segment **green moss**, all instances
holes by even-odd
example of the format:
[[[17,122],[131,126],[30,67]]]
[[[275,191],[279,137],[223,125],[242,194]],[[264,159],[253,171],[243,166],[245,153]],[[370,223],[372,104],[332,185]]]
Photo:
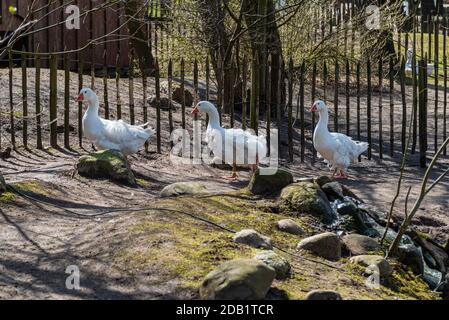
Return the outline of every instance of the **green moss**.
[[[149,186],[150,184],[149,182],[145,180],[140,178],[136,178],[136,181],[137,185],[141,186],[139,187],[143,187],[145,188]]]
[[[18,183],[13,183],[12,186],[16,189],[22,192],[28,193],[32,193],[44,195],[48,195],[49,193],[49,188],[45,186],[45,184],[37,180],[25,180],[27,181],[16,182]]]
[[[3,203],[10,203],[14,201],[16,196],[14,193],[10,192],[4,192],[0,194],[0,202]]]

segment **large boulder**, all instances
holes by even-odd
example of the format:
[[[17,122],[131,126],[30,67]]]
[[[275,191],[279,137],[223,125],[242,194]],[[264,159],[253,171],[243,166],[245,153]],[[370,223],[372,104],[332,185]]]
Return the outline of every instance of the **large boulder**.
[[[334,221],[335,215],[325,194],[316,183],[304,182],[297,183],[294,183],[289,185],[282,190],[279,201],[281,211],[291,214],[292,213],[296,213],[300,214],[303,213],[312,215],[318,217],[325,223],[330,223]]]
[[[2,175],[1,174],[0,172],[0,193],[6,192],[7,188],[6,183]]]
[[[307,300],[342,300],[341,296],[338,292],[329,290],[312,290],[306,295],[304,299]]]
[[[131,185],[135,185],[136,183],[135,177],[122,153],[116,150],[104,150],[86,155],[80,157],[76,166],[78,173],[82,176],[90,178],[104,178],[125,183]]]
[[[316,255],[326,259],[335,261],[341,259],[341,242],[339,237],[335,234],[330,232],[320,234],[306,238],[299,242],[297,249],[301,250],[305,250],[310,252]]]
[[[277,228],[281,231],[292,234],[297,235],[301,235],[305,234],[305,232],[297,223],[290,219],[283,219],[277,222]]]
[[[289,171],[282,169],[278,168],[275,174],[271,175],[263,175],[259,169],[253,174],[248,186],[249,191],[254,194],[271,194],[279,192],[285,187],[292,183],[293,183],[293,175]]]
[[[178,182],[169,185],[163,188],[160,193],[160,196],[164,198],[165,197],[174,197],[182,195],[193,195],[203,193],[206,187],[202,184],[197,182]]]
[[[277,254],[271,250],[266,251],[262,251],[257,254],[253,259],[259,260],[265,263],[274,269],[276,273],[276,279],[281,280],[286,278],[289,276],[291,269],[290,263],[284,258]]]
[[[364,202],[361,199],[348,188],[342,184],[341,184],[328,176],[321,176],[314,179],[314,181],[321,187],[326,189],[326,194],[331,196],[336,194],[340,196],[341,196],[340,189],[344,197],[350,197],[360,202]],[[331,185],[324,187],[324,186],[329,183],[333,183]]]
[[[381,247],[378,241],[374,239],[367,236],[356,234],[348,234],[343,237],[342,240],[346,248],[352,256],[365,255],[371,252],[377,252],[381,251]]]
[[[259,300],[265,297],[274,279],[276,274],[275,270],[263,262],[255,259],[237,259],[235,260],[227,261],[211,272],[206,276],[201,285],[199,291],[201,299],[215,300]]]
[[[410,268],[415,274],[420,275],[424,274],[424,262],[422,254],[418,248],[412,244],[404,244],[406,245],[399,246],[397,256],[399,261]]]
[[[365,267],[367,267],[366,272],[369,274],[377,273],[383,278],[387,278],[392,274],[393,270],[388,261],[384,257],[376,255],[361,255],[353,257],[348,261],[352,264],[356,264]]]
[[[194,98],[192,94],[189,90],[185,89],[183,93],[183,91],[181,87],[176,87],[178,88],[175,88],[172,95],[172,99],[181,105],[182,105],[183,101],[183,96],[185,100],[185,106],[188,108],[192,106],[193,106]]]
[[[263,235],[252,229],[245,229],[238,232],[234,235],[233,240],[238,243],[244,244],[257,248],[272,249],[272,243],[270,238]]]

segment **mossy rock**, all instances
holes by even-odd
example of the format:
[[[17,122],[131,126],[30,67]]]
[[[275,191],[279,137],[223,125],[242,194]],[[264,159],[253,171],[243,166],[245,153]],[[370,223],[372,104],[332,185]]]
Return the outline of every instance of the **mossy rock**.
[[[393,269],[390,265],[388,261],[383,257],[378,255],[361,255],[352,257],[349,261],[350,263],[359,265],[368,268],[364,271],[369,274],[378,273],[381,278],[387,278],[393,273]]]
[[[203,184],[195,182],[177,182],[179,183],[174,183],[169,185],[165,187],[161,190],[160,195],[163,198],[170,197],[174,197],[182,195],[194,195],[199,194],[204,192],[205,188]]]
[[[255,259],[236,259],[224,263],[207,275],[201,285],[200,290],[200,295],[201,299],[216,300],[259,300],[264,298],[268,291],[276,275],[275,270],[263,262]]]
[[[256,170],[252,177],[248,186],[249,191],[254,194],[271,194],[280,192],[282,189],[292,183],[293,183],[293,175],[289,171],[282,169],[278,168],[276,173],[268,175],[269,174],[262,174],[260,169]]]
[[[335,215],[325,194],[320,188],[318,184],[309,182],[300,182],[298,183],[290,184],[282,190],[279,201],[279,205],[282,212],[291,214],[292,213],[303,213],[312,215],[318,217],[325,223],[330,223],[334,221]]]
[[[77,164],[77,171],[82,176],[90,178],[104,178],[132,185],[136,185],[136,180],[125,158],[121,152],[116,150],[104,150],[80,157]]]
[[[6,183],[2,175],[0,173],[0,193],[6,192],[7,190],[7,188]]]

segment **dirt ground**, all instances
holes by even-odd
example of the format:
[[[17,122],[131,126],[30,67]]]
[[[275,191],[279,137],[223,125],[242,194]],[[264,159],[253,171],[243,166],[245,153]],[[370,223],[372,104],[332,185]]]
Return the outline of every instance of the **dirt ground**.
[[[34,122],[30,120],[30,150],[19,147],[10,158],[0,162],[0,170],[8,183],[25,183],[27,191],[36,189],[36,193],[58,207],[23,199],[17,199],[12,203],[0,203],[0,299],[62,299],[66,298],[113,299],[147,298],[152,299],[191,298],[189,291],[179,290],[176,281],[168,282],[146,281],[158,276],[154,269],[132,277],[122,277],[126,270],[111,271],[108,263],[116,247],[132,240],[126,231],[128,226],[141,217],[141,213],[118,213],[89,217],[83,216],[111,208],[136,207],[145,207],[155,203],[162,188],[170,183],[182,181],[199,181],[205,184],[208,192],[215,193],[238,189],[247,185],[249,172],[245,170],[240,171],[239,182],[229,183],[220,178],[229,172],[205,165],[174,164],[168,155],[167,113],[162,113],[163,153],[158,155],[155,151],[155,136],[150,142],[150,151],[147,155],[142,151],[132,159],[132,165],[139,182],[139,187],[134,188],[100,180],[89,180],[77,176],[71,177],[74,166],[79,156],[90,151],[90,144],[85,141],[83,150],[78,147],[76,123],[76,104],[72,103],[71,119],[76,129],[71,133],[72,150],[48,148],[36,151]],[[373,159],[369,161],[364,157],[350,169],[350,178],[342,181],[366,202],[387,211],[394,194],[399,173],[399,155],[379,160],[375,149]],[[447,177],[428,196],[415,219],[415,227],[443,243],[448,240],[449,222],[449,181]],[[405,189],[412,185],[411,200],[417,195],[424,170],[419,168],[417,155],[412,155],[406,171],[403,190],[396,206],[395,214],[399,217],[403,213]],[[329,173],[328,169],[319,161],[312,165],[309,152],[305,163],[301,163],[297,154],[293,163],[280,163],[292,171],[296,178],[310,177]],[[90,272],[83,274],[84,283],[89,283],[82,290],[68,291],[65,286],[65,267],[74,264]],[[8,146],[9,133],[5,130],[8,125],[7,111],[9,102],[6,93],[0,96],[2,148]],[[20,101],[20,71],[15,70],[14,101]],[[136,115],[137,119],[142,116],[141,85],[136,83],[137,106]],[[449,163],[448,157],[442,159],[432,177],[437,177]],[[4,70],[0,70],[0,87],[4,93],[8,78]],[[110,85],[111,107],[113,111],[115,98],[114,85],[111,79]],[[47,84],[42,82],[44,107],[48,104]],[[181,109],[174,112],[175,128],[180,127]],[[34,107],[32,90],[34,83],[30,79],[29,84],[30,106]],[[154,109],[148,108],[151,125],[155,128]],[[75,97],[78,84],[73,81],[71,88],[71,96]],[[127,84],[123,80],[121,97],[127,96]],[[17,142],[21,145],[21,131],[17,130]],[[123,119],[128,120],[128,110],[124,107]],[[48,128],[44,126],[44,138],[48,140]],[[62,106],[63,95],[58,91],[58,98]],[[16,103],[16,111],[21,112],[20,103]],[[295,150],[299,150],[299,140],[295,141]],[[96,83],[98,87],[102,86],[101,80],[97,78]],[[102,102],[102,90],[98,88],[99,97]],[[62,111],[60,106],[58,116],[62,120]],[[185,114],[190,127],[190,114]],[[60,146],[64,135],[59,134]]]

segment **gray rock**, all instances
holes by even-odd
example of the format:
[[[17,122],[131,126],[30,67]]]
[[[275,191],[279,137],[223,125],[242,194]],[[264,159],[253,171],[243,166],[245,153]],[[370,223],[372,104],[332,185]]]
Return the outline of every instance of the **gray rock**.
[[[270,238],[263,235],[252,229],[245,229],[238,232],[234,235],[233,239],[235,242],[244,244],[257,248],[272,249],[272,243]]]
[[[312,290],[306,295],[304,299],[307,300],[342,300],[341,296],[338,292],[329,290]]]
[[[338,182],[334,181],[333,182],[329,182],[321,186],[321,188],[326,195],[329,199],[331,201],[335,199],[339,199],[343,201],[344,197],[342,186]]]
[[[277,222],[277,228],[281,231],[296,235],[301,235],[305,234],[305,232],[297,223],[290,219],[283,219]]]
[[[341,242],[339,238],[336,234],[329,232],[320,234],[306,238],[299,242],[297,249],[301,250],[305,250],[311,252],[316,255],[324,258],[330,260],[339,260],[341,257]]]
[[[331,223],[335,218],[334,213],[326,196],[317,184],[306,182],[302,182],[298,183],[294,183],[289,185],[282,190],[279,201],[280,210],[288,214],[309,214],[317,217],[325,223]]]
[[[135,185],[136,183],[135,177],[122,153],[116,150],[104,150],[86,155],[80,157],[76,166],[79,175],[90,178],[103,178],[126,183],[130,185]]]
[[[274,279],[276,274],[275,270],[263,262],[255,259],[236,259],[224,263],[207,275],[201,284],[199,292],[201,299],[232,300],[259,300],[265,297]]]
[[[447,300],[449,300],[449,274],[446,274],[445,278],[443,279],[443,283],[439,289],[439,290],[442,294],[442,299]]]
[[[357,214],[358,212],[358,208],[354,202],[350,201],[346,201],[338,205],[337,206],[337,212],[341,215],[349,215],[353,216]]]
[[[372,274],[378,272],[381,278],[387,278],[392,274],[393,270],[388,261],[384,257],[376,255],[361,255],[350,258],[349,263],[356,264],[367,268],[365,273]]]
[[[444,274],[446,273],[447,267],[449,264],[449,256],[445,251],[444,249],[429,241],[423,238],[418,235],[414,235],[413,238],[418,244],[422,247],[424,256],[426,258],[426,250],[433,257],[436,263],[437,269]],[[425,259],[427,260],[425,261],[430,260],[430,259]]]
[[[272,175],[261,175],[259,169],[254,173],[249,183],[248,188],[251,193],[256,194],[271,194],[280,192],[282,189],[292,183],[293,183],[293,178],[292,174],[288,171],[283,169],[278,168],[276,173]]]
[[[269,250],[270,251],[263,251],[257,254],[253,259],[259,260],[265,263],[274,269],[276,273],[276,279],[281,280],[286,278],[289,276],[291,269],[290,263],[284,258],[277,254],[273,251]]]
[[[1,174],[0,172],[0,193],[6,192],[7,188],[6,183],[2,175]]]
[[[182,195],[193,195],[203,193],[206,187],[202,184],[197,182],[178,182],[169,185],[163,188],[160,193],[160,196],[164,198],[165,197],[174,197]]]
[[[168,110],[171,108],[172,110],[176,110],[177,108],[177,103],[173,102],[175,101],[169,101],[171,100],[167,98],[169,97],[160,97],[160,103],[159,105],[161,110]],[[155,96],[148,98],[148,104],[151,106],[149,107],[157,108],[157,100]]]
[[[415,274],[420,275],[424,274],[424,264],[423,257],[419,249],[415,246],[411,244],[406,244],[398,247],[398,260],[402,263],[410,268]]]
[[[334,181],[331,177],[327,176],[320,176],[314,179],[314,181],[321,187],[326,184],[329,183],[334,182]]]
[[[367,254],[371,252],[377,252],[381,251],[381,247],[379,243],[374,239],[367,236],[356,234],[350,234],[345,236],[341,239],[350,253],[355,256],[358,255],[363,255]]]

